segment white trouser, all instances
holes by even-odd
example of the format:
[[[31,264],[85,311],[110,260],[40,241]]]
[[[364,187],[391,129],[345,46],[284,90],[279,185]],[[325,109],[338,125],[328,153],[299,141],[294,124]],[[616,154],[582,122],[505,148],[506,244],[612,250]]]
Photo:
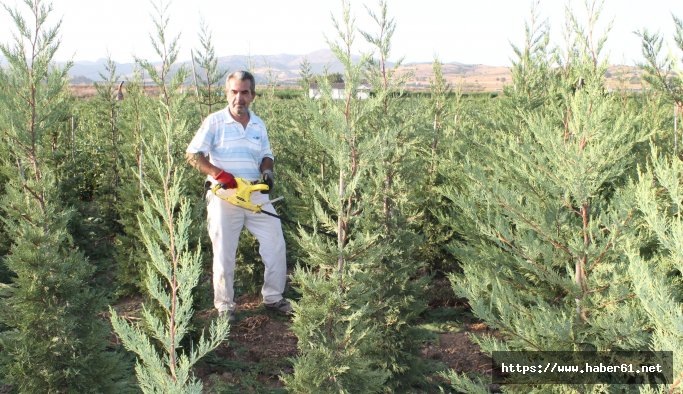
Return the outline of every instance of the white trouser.
[[[236,252],[241,231],[244,226],[256,237],[259,243],[259,252],[265,266],[264,281],[261,292],[265,303],[272,303],[280,300],[285,289],[286,277],[286,249],[280,220],[262,213],[255,213],[246,209],[238,207],[219,198],[210,191],[207,193],[208,205],[208,231],[213,247],[213,271],[214,305],[218,311],[235,310],[236,306],[234,299],[234,273],[236,261]],[[262,204],[269,199],[269,195],[254,191],[251,195],[251,202],[255,204]],[[272,204],[264,204],[263,210],[276,213]]]

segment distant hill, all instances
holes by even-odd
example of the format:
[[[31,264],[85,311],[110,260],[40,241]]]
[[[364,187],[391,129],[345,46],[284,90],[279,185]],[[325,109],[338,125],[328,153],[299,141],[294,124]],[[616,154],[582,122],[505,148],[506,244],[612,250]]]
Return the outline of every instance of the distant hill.
[[[72,85],[92,85],[95,81],[89,78],[80,75],[69,78]]]
[[[294,83],[299,78],[300,66],[306,57],[311,65],[311,71],[316,74],[320,74],[326,69],[330,72],[341,72],[343,69],[330,50],[318,50],[305,55],[280,54],[276,55],[255,55],[251,56],[239,55],[217,57],[219,68],[231,71],[250,68],[254,73],[258,83],[263,83],[269,80],[274,80],[281,84]],[[106,76],[106,59],[100,59],[96,61],[75,61],[68,74],[73,78],[84,78],[94,81],[100,81]],[[131,78],[136,64],[130,63],[115,63],[117,73],[123,79]],[[181,62],[177,65],[185,65],[190,70],[192,66],[191,61]],[[355,61],[359,60],[361,56],[354,56]]]
[[[504,85],[510,84],[513,78],[510,67],[479,65],[469,65],[457,63],[442,64],[442,72],[446,80],[453,89],[459,89],[465,92],[502,92]],[[642,83],[641,79],[642,71],[636,67],[621,65],[609,66],[606,73],[607,87],[611,89],[638,91],[642,89]],[[418,89],[428,89],[433,78],[432,63],[413,63],[401,67],[400,71],[412,74],[407,83],[407,88]]]
[[[75,61],[72,67],[69,71],[69,74],[72,80],[77,79],[95,81],[103,81],[102,75],[106,78],[108,77],[106,69],[107,60],[103,58],[96,61]],[[124,79],[133,75],[134,65],[133,63],[116,63],[116,68],[117,74],[121,75]]]
[[[218,64],[220,68],[230,71],[250,68],[254,73],[258,84],[274,81],[281,85],[295,85],[299,79],[300,67],[303,61],[307,58],[313,74],[321,74],[325,70],[331,73],[344,71],[342,67],[329,49],[322,49],[303,55],[282,54],[274,55],[256,55],[252,56],[238,55],[218,57]],[[486,91],[491,92],[502,91],[504,85],[511,83],[511,72],[508,67],[465,64],[454,62],[442,64],[442,73],[452,88],[464,91]],[[69,73],[74,84],[86,84],[102,80],[102,75],[106,75],[106,58],[95,61],[76,61]],[[640,72],[636,67],[626,66],[611,66],[607,73],[609,87],[638,91],[641,87]],[[409,73],[407,87],[413,89],[428,89],[432,78],[432,61],[403,64],[399,69],[399,73]],[[116,71],[122,80],[131,79],[135,65],[131,63],[116,63]],[[191,61],[180,63],[191,69]],[[354,61],[358,61],[361,56],[354,56]],[[0,56],[0,63],[4,60]]]
[[[305,58],[307,59],[311,67],[311,72],[315,74],[322,74],[325,69],[331,73],[339,72],[343,71],[343,67],[330,50],[326,49],[322,49],[305,55],[292,55],[288,54],[270,55],[258,55],[249,57],[242,55],[219,57],[218,60],[219,67],[233,71],[241,69],[252,69],[258,82],[264,82],[273,79],[281,83],[294,83],[299,77],[300,67]],[[352,56],[353,61],[359,61],[361,56]]]

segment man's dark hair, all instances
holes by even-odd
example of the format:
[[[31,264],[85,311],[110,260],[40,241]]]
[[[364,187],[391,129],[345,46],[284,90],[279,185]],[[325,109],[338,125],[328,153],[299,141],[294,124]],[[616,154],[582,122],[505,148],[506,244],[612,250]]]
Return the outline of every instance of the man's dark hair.
[[[255,95],[255,79],[253,75],[249,72],[244,70],[239,70],[229,74],[226,80],[226,90],[228,87],[230,80],[235,79],[239,81],[243,81],[247,80],[250,81],[252,94]]]

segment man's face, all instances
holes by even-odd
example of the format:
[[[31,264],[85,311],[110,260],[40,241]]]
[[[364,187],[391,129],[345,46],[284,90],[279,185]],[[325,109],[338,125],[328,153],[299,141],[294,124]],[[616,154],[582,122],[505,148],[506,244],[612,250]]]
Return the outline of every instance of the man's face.
[[[227,94],[229,109],[233,116],[241,117],[247,114],[250,103],[253,101],[254,97],[251,90],[251,84],[249,80],[243,80],[231,79],[228,81]]]

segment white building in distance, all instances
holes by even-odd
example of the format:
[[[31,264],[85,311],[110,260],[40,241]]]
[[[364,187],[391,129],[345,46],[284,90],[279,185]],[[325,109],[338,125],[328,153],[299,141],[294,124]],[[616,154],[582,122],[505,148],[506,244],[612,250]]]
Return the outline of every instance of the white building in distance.
[[[331,86],[331,93],[332,99],[345,99],[345,83],[332,83]],[[361,100],[368,99],[370,95],[371,88],[368,84],[363,83],[359,85],[356,94],[356,98]],[[315,99],[319,99],[322,94],[321,90],[318,84],[314,83],[310,85],[309,92],[309,98]]]

